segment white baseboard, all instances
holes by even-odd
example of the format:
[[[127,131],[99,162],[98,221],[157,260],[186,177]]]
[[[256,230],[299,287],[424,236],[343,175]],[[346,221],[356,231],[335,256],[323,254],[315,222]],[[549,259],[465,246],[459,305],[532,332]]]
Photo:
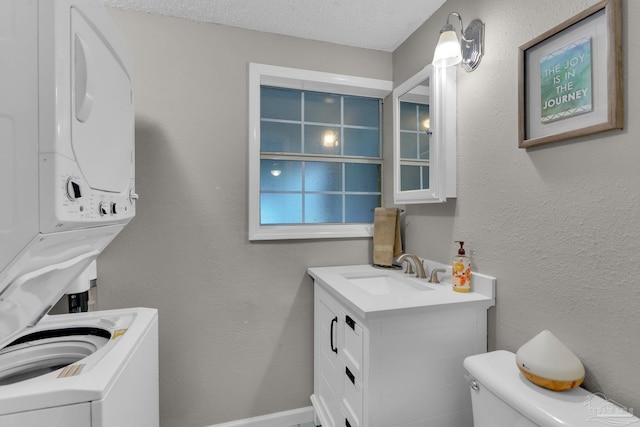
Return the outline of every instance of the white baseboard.
[[[240,420],[209,426],[210,427],[287,427],[306,423],[313,422],[314,418],[313,413],[313,406],[308,407],[261,416]]]

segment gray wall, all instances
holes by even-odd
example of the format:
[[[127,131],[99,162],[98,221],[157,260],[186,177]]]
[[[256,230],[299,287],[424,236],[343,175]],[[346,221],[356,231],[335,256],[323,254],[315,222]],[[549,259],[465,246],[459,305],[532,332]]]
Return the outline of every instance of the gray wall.
[[[406,224],[406,243],[408,248],[426,258],[448,263],[454,251],[454,240],[467,240],[475,270],[497,277],[497,305],[490,313],[489,336],[491,348],[515,350],[543,329],[549,329],[579,356],[587,369],[586,388],[598,391],[626,406],[640,409],[640,318],[637,313],[640,302],[640,196],[639,140],[640,90],[640,30],[635,23],[640,17],[640,1],[622,0],[626,122],[625,129],[527,150],[517,148],[518,130],[518,89],[517,66],[518,47],[593,4],[595,0],[543,0],[532,2],[505,0],[450,0],[394,53],[394,82],[399,84],[431,59],[439,31],[450,11],[458,11],[466,22],[479,17],[486,25],[486,54],[477,70],[471,73],[458,69],[458,199],[439,206],[424,205],[407,207]]]
[[[370,262],[370,240],[268,243],[248,243],[246,236],[247,63],[258,62],[403,81],[430,61],[439,30],[449,11],[459,11],[466,21],[478,17],[486,23],[486,55],[476,72],[458,72],[458,198],[441,205],[406,206],[405,233],[407,250],[437,261],[449,262],[455,239],[467,240],[476,270],[498,277],[497,307],[490,312],[489,347],[514,350],[542,329],[550,329],[584,361],[588,372],[587,386],[629,407],[640,408],[640,320],[635,312],[640,302],[638,254],[640,250],[638,140],[639,59],[627,53],[640,51],[640,30],[631,25],[640,17],[640,2],[623,0],[627,125],[622,130],[529,150],[517,149],[517,47],[597,1],[589,0],[521,2],[508,0],[450,0],[392,55],[132,12],[111,11],[131,47],[136,65],[136,97],[137,187],[141,197],[136,218],[99,259],[100,305],[102,309],[142,305],[160,308],[161,417],[163,426],[196,427],[310,405],[308,397],[312,390],[312,283],[305,275],[306,266]],[[389,109],[385,115],[385,154],[391,156]],[[384,190],[391,190],[389,167]]]
[[[110,12],[126,38],[135,60],[136,136],[137,189],[140,196],[136,218],[99,258],[99,304],[102,309],[132,306],[150,306],[159,308],[161,412],[162,427],[201,427],[231,420],[308,406],[312,388],[312,327],[313,305],[312,282],[305,273],[307,266],[370,262],[370,239],[319,242],[249,243],[247,239],[247,102],[248,62],[254,62],[387,79],[392,79],[391,54],[309,41],[114,9]]]

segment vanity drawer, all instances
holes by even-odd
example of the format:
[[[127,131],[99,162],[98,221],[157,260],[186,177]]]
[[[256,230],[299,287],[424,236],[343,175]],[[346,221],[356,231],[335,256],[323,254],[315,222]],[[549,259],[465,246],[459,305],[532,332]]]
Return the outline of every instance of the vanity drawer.
[[[364,330],[352,316],[343,313],[344,318],[343,328],[344,344],[343,342],[344,354],[347,362],[352,368],[351,370],[358,379],[362,380],[363,350],[363,345]]]
[[[343,380],[343,394],[342,405],[348,423],[353,427],[362,426],[363,401],[363,388],[361,383],[350,370],[349,367],[345,367],[345,374]]]

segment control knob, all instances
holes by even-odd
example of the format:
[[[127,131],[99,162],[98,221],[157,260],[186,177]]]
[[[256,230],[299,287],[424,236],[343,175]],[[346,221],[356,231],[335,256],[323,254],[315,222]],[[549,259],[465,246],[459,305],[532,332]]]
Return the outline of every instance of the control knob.
[[[101,202],[99,205],[99,214],[102,216],[108,215],[110,212],[110,207],[109,203],[105,202]]]
[[[74,178],[68,178],[66,185],[66,194],[70,201],[74,201],[82,197],[82,194],[80,182]]]

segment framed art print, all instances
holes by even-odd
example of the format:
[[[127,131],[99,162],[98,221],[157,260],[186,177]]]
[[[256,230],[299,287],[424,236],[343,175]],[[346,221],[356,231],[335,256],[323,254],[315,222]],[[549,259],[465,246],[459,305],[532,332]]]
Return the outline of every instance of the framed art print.
[[[595,5],[520,47],[519,52],[519,147],[524,148],[545,144],[623,127],[622,60],[620,10],[619,0],[606,0]]]

